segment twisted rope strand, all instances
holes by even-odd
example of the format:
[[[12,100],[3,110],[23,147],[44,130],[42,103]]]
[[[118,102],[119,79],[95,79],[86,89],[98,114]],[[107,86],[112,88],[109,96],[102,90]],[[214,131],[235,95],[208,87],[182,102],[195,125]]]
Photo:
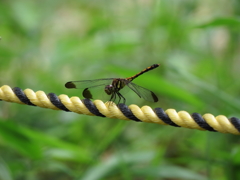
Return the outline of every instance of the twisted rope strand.
[[[50,93],[47,95],[42,91],[35,92],[30,89],[26,89],[23,91],[17,87],[13,89],[6,85],[0,87],[0,100],[22,104],[34,106],[38,106],[44,108],[49,108],[55,110],[71,111],[79,114],[83,114],[92,116],[96,116],[112,118],[126,120],[133,120],[138,122],[142,122],[155,123],[163,125],[170,125],[176,127],[183,127],[191,129],[206,130],[215,132],[216,131],[223,133],[229,133],[237,135],[240,135],[240,119],[233,117],[229,119],[225,116],[221,115],[215,117],[211,114],[205,114],[202,116],[197,113],[190,114],[185,111],[180,111],[178,112],[174,109],[168,109],[165,111],[161,108],[157,108],[153,109],[148,106],[139,107],[135,105],[126,106],[125,104],[120,104],[117,106],[112,102],[108,102],[104,103],[100,100],[90,101],[92,100],[86,99],[81,100],[77,97],[73,97],[69,98],[68,96],[63,94],[58,96],[54,93]]]

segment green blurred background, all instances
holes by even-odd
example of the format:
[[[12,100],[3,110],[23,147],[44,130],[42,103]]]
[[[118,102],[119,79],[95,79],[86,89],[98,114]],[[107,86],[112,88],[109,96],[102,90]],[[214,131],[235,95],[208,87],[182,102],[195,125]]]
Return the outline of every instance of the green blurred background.
[[[165,109],[173,108],[178,111],[184,110],[190,113],[197,112],[201,114],[211,113],[215,116],[222,114],[228,117],[240,117],[240,83],[239,78],[240,56],[240,2],[236,0],[220,0],[216,1],[204,0],[155,0],[139,0],[129,1],[125,0],[61,1],[36,1],[24,0],[22,1],[0,1],[0,10],[0,86],[7,85],[24,89],[29,88],[35,91],[42,90],[47,93],[66,94],[70,96],[81,96],[81,91],[65,89],[64,85],[67,81],[114,77],[128,77],[153,64],[160,63],[160,67],[141,76],[133,81],[137,84],[155,92],[159,98],[159,102],[151,104],[137,97],[132,99],[130,94],[126,96],[128,104],[149,105],[153,108],[158,107]],[[48,179],[69,180],[80,180],[109,179],[113,180],[128,179],[159,179],[170,180],[191,179],[198,180],[211,179],[226,180],[239,179],[240,155],[239,136],[180,128],[162,125],[88,116],[4,102],[0,103],[0,179],[7,180],[44,180]]]

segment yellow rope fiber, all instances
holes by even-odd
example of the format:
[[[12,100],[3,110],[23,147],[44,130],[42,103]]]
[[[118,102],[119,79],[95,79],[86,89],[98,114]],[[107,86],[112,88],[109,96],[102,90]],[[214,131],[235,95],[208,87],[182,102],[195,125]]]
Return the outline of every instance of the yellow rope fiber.
[[[206,114],[202,116],[202,117],[211,128],[216,131],[223,133],[229,133],[239,135],[240,133],[226,116],[220,115],[215,117],[211,114]],[[174,109],[167,109],[165,112],[172,122],[179,126],[192,129],[206,130],[199,126],[189,113],[185,111],[180,111],[178,112]],[[147,106],[139,107],[136,105],[130,105],[128,107],[135,117],[142,121],[142,122],[155,123],[163,125],[168,125],[156,115],[155,111],[151,107]],[[23,92],[30,101],[34,105],[44,108],[49,108],[55,110],[61,110],[52,103],[49,98],[43,91],[39,91],[35,92],[30,89],[25,89]],[[78,97],[72,97],[70,98],[66,95],[59,95],[58,97],[62,104],[69,110],[76,113],[94,116],[85,105]],[[129,120],[113,102],[110,106],[108,102],[104,103],[100,100],[96,100],[92,102],[103,116],[104,115],[109,118],[112,118],[125,120]],[[20,104],[24,104],[15,94],[11,87],[5,85],[0,88],[0,99],[4,101],[11,102],[19,103]]]

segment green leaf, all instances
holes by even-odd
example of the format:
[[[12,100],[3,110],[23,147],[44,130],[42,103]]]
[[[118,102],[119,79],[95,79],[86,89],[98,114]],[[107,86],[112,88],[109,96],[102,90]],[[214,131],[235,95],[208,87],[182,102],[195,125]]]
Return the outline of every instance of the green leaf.
[[[235,27],[238,27],[239,29],[240,25],[240,19],[235,17],[236,18],[232,17],[224,17],[222,18],[217,18],[210,21],[211,22],[203,23],[202,25],[196,26],[199,28],[216,27],[221,26]]]
[[[5,145],[12,147],[20,153],[24,155],[34,159],[38,159],[42,157],[42,153],[41,148],[38,143],[39,142],[34,141],[28,136],[24,133],[23,129],[17,125],[11,122],[7,121],[4,122],[0,121],[0,136],[3,140],[2,144]]]

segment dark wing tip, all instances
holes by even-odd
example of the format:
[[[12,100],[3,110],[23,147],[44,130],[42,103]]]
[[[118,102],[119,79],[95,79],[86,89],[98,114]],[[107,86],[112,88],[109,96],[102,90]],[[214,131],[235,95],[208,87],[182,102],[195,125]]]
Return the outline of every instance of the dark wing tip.
[[[92,94],[89,90],[88,88],[85,88],[82,93],[83,97],[89,99],[93,99]]]
[[[151,93],[152,97],[154,102],[158,102],[158,98],[152,91]]]
[[[66,88],[76,88],[75,84],[71,82],[67,82],[65,85]]]

